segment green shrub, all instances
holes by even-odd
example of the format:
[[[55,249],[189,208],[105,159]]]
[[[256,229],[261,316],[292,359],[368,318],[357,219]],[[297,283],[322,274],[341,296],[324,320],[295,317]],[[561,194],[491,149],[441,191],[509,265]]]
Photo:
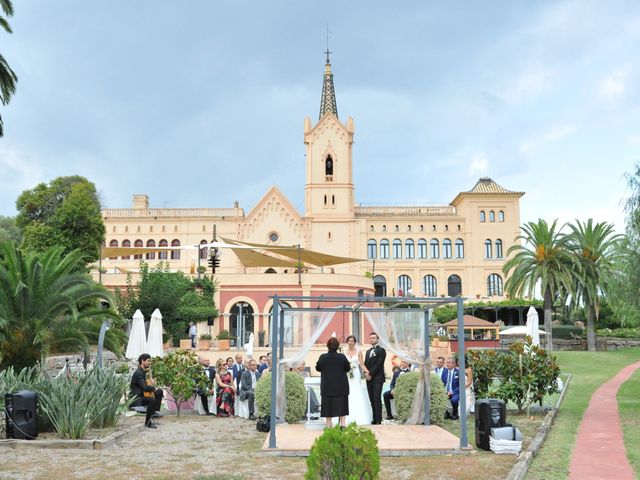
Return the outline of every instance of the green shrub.
[[[286,409],[285,414],[285,419],[287,423],[298,423],[303,417],[306,411],[306,390],[304,386],[304,379],[299,374],[292,372],[285,372]],[[262,375],[255,388],[255,404],[258,410],[259,416],[263,417],[270,414],[271,402],[271,373],[267,372]]]
[[[229,331],[225,329],[226,330],[221,330],[217,336],[217,339],[220,340],[228,340],[230,339],[230,335]]]
[[[493,385],[494,379],[498,374],[497,367],[497,358],[498,353],[494,350],[470,350],[466,353],[473,372],[473,385],[476,398],[489,398],[489,388]]]
[[[354,422],[342,430],[338,426],[331,428],[325,429],[322,435],[314,441],[307,462],[307,471],[305,475],[306,480],[339,479],[344,480],[372,480],[378,478],[380,467],[379,452],[376,438],[372,431],[366,428],[358,427]]]
[[[94,368],[88,376],[90,385],[96,389],[97,395],[95,400],[102,408],[100,412],[93,421],[91,426],[97,428],[113,427],[116,424],[119,416],[127,406],[121,402],[127,390],[129,383],[127,376],[118,374],[116,370],[112,368]]]
[[[399,376],[396,382],[394,393],[395,406],[398,420],[404,423],[408,418],[412,408],[415,391],[418,382],[419,372],[413,371]],[[433,372],[430,376],[430,397],[431,401],[430,406],[430,422],[436,424],[443,422],[447,404],[446,399],[446,394],[442,380]]]
[[[612,329],[606,328],[597,330],[597,336],[602,337],[627,338],[625,339],[640,339],[640,328],[620,328]]]
[[[558,325],[552,327],[552,334],[553,338],[564,339],[569,339],[575,337],[581,337],[584,331],[583,329],[574,325]]]
[[[153,376],[158,386],[167,387],[170,391],[175,400],[177,408],[177,414],[179,417],[181,404],[194,396],[195,392],[198,387],[205,389],[207,385],[207,378],[201,365],[198,360],[198,355],[194,352],[190,350],[177,350],[167,354],[165,357],[153,357],[151,367]]]

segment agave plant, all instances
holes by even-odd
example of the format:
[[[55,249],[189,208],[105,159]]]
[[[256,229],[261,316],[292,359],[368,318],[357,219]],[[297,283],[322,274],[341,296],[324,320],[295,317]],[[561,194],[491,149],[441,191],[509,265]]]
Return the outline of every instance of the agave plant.
[[[97,343],[101,324],[104,319],[120,319],[118,313],[111,308],[100,308],[100,300],[114,305],[111,294],[93,281],[86,271],[83,254],[77,250],[64,256],[61,248],[53,248],[43,252],[23,252],[12,243],[0,244],[0,370],[12,366],[17,369],[33,366],[49,354],[64,351],[88,351],[89,345]],[[125,333],[116,329],[110,329],[105,338],[104,347],[120,355]]]

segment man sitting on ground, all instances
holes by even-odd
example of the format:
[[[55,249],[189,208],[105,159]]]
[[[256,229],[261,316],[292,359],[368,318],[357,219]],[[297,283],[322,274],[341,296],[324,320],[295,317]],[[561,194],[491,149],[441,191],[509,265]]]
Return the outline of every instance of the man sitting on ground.
[[[155,388],[155,382],[150,376],[147,380],[147,371],[151,364],[151,355],[144,353],[138,357],[138,367],[132,376],[130,384],[130,391],[129,398],[134,400],[130,402],[130,407],[142,406],[146,406],[146,413],[145,426],[154,429],[158,427],[151,421],[153,414],[159,410],[163,396],[163,390]]]
[[[261,374],[257,370],[257,362],[253,359],[249,361],[248,369],[242,370],[240,385],[239,400],[248,400],[249,418],[251,420],[255,420],[255,389],[257,381],[260,379]]]
[[[391,407],[391,401],[394,397],[394,391],[398,377],[402,374],[410,371],[410,364],[404,360],[400,362],[400,368],[394,367],[394,371],[389,390],[384,392],[383,396],[385,407],[387,414],[387,420],[393,420],[394,418],[392,414]]]

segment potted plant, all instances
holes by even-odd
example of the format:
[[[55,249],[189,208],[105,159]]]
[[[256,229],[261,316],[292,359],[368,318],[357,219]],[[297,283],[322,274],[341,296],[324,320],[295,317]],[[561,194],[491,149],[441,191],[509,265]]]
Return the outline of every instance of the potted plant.
[[[197,266],[197,271],[199,274],[203,274],[206,273],[206,267],[202,265],[198,267]]]
[[[264,347],[265,345],[266,330],[260,330],[259,332],[258,330],[258,335],[259,347]]]
[[[209,350],[209,349],[211,345],[212,336],[208,333],[204,333],[199,336],[198,347],[199,350]]]
[[[225,330],[220,331],[218,335],[217,336],[218,342],[218,346],[220,350],[229,350],[230,348],[230,336],[229,331],[225,329]]]

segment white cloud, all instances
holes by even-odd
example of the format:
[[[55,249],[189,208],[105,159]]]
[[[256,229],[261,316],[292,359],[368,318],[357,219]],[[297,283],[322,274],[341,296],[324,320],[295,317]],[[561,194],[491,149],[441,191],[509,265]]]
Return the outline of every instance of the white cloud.
[[[640,145],[640,134],[635,134],[637,135],[630,135],[627,139],[628,142],[635,145]]]
[[[15,150],[4,148],[0,148],[0,175],[0,179],[7,182],[11,185],[15,185],[16,183],[30,185],[40,182],[43,176],[43,172],[37,165],[30,163],[27,156]],[[16,182],[16,174],[21,178]]]
[[[524,154],[528,154],[545,144],[558,141],[575,134],[578,130],[576,126],[572,124],[566,124],[564,125],[560,125],[553,127],[544,133],[525,140],[518,146],[520,153]]]
[[[474,156],[471,162],[469,168],[469,173],[471,177],[476,176],[488,173],[489,163],[484,153],[479,153]]]
[[[600,85],[600,90],[602,95],[611,101],[618,99],[625,91],[630,72],[629,66],[618,69],[602,81]]]

